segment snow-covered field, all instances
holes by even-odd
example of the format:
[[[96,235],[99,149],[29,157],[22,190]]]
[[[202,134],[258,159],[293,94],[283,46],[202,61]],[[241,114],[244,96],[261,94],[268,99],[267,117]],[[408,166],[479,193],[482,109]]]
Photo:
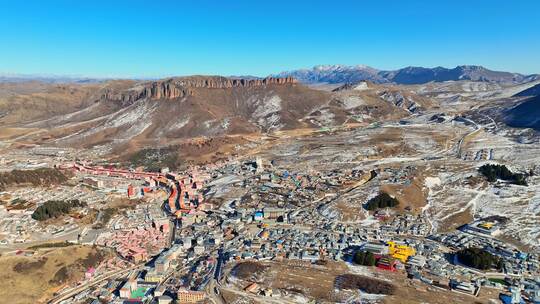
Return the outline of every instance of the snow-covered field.
[[[435,231],[444,231],[453,229],[475,219],[496,215],[508,217],[509,221],[502,229],[502,236],[513,239],[517,242],[540,249],[540,178],[530,178],[528,187],[504,184],[489,184],[478,172],[478,168],[485,163],[502,163],[515,172],[527,172],[540,163],[540,143],[519,143],[502,131],[496,130],[492,131],[484,130],[482,125],[475,123],[479,131],[462,143],[462,154],[485,155],[478,158],[473,157],[465,159],[458,157],[456,149],[464,135],[475,130],[472,126],[450,122],[438,123],[429,123],[429,115],[410,116],[410,124],[387,124],[377,128],[366,128],[326,135],[321,135],[286,141],[276,145],[263,153],[265,157],[298,171],[325,170],[351,168],[362,170],[412,166],[424,168],[424,190],[427,194],[426,204],[421,210]],[[336,220],[361,222],[365,221],[365,215],[356,217],[344,216],[347,212],[361,212],[353,209],[379,191],[382,182],[376,179],[364,187],[351,192],[320,210],[323,216]],[[380,154],[381,149],[389,148],[384,156]]]
[[[479,219],[495,215],[509,218],[506,224],[502,229],[502,234],[526,245],[540,249],[540,201],[540,179],[534,178],[529,180],[529,186],[522,186],[512,185],[501,182],[497,185],[491,184],[485,182],[474,185],[470,185],[464,182],[474,173],[449,173],[441,172],[436,176],[426,178],[425,186],[429,189],[428,203],[423,210],[435,230],[442,230],[459,216],[468,214],[475,219]]]

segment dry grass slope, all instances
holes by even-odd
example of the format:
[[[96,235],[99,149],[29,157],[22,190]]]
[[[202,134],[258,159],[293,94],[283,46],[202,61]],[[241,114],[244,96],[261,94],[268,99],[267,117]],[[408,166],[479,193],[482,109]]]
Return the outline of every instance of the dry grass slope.
[[[20,304],[33,303],[44,303],[57,290],[66,283],[81,279],[86,269],[91,266],[97,264],[102,257],[101,252],[94,248],[86,246],[71,246],[63,248],[59,248],[45,249],[30,257],[20,256],[6,256],[0,257],[0,281],[4,284],[0,291],[0,303]]]

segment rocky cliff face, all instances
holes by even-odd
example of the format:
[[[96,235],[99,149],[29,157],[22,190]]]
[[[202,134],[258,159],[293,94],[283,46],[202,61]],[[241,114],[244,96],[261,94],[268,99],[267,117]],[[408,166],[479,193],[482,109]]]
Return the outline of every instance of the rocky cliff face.
[[[297,83],[296,79],[289,77],[278,78],[276,77],[270,77],[262,79],[240,79],[215,76],[211,77],[194,76],[190,77],[174,78],[160,81],[144,83],[124,91],[119,92],[107,89],[101,96],[101,100],[105,100],[116,101],[124,103],[130,103],[142,99],[148,99],[152,100],[163,99],[167,100],[181,98],[188,96],[194,95],[197,88],[216,89],[226,89],[238,87],[253,87],[271,85],[285,85]]]
[[[211,88],[220,89],[238,87],[250,87],[267,85],[274,84],[292,84],[297,83],[295,79],[291,77],[281,77],[283,78],[270,77],[262,79],[244,79],[221,77],[200,77],[195,76],[191,77],[187,77],[174,79],[172,81],[177,85],[182,87],[199,88]]]

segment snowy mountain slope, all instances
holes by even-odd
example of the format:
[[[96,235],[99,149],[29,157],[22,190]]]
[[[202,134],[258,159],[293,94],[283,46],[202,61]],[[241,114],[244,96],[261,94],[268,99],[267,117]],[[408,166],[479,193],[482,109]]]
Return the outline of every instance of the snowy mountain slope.
[[[311,69],[305,69],[282,72],[277,75],[281,77],[291,76],[305,83],[353,83],[366,80],[376,83],[419,84],[434,82],[454,81],[465,80],[511,84],[524,83],[540,79],[540,75],[524,75],[517,73],[490,70],[481,66],[467,65],[458,66],[454,68],[450,69],[442,67],[429,68],[421,67],[408,67],[391,71],[384,71],[362,65],[353,66],[337,65],[322,65],[316,66]]]

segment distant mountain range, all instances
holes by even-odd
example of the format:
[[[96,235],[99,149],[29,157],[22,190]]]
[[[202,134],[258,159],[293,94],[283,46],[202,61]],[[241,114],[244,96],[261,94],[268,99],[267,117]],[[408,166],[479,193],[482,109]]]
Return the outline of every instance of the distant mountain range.
[[[484,98],[509,99],[504,105],[492,103],[493,117],[511,126],[540,129],[538,92],[540,80],[523,84],[534,77],[469,67],[459,67],[455,69],[424,69],[422,74],[415,68],[383,73],[367,67],[316,67],[320,77],[305,71],[299,79],[313,83],[332,80],[346,83],[334,89],[309,86],[299,82],[294,76],[274,78],[203,76],[174,77],[157,80],[111,80],[94,83],[75,82],[67,83],[23,81],[0,84],[0,129],[12,139],[20,138],[24,144],[41,144],[65,147],[94,147],[125,155],[147,147],[180,145],[195,155],[203,151],[213,151],[214,146],[203,145],[198,141],[192,143],[188,140],[222,138],[232,150],[243,136],[289,130],[330,128],[347,124],[369,124],[382,121],[394,121],[427,111],[444,112],[444,107],[461,111],[439,94],[465,96],[461,101],[473,103]],[[416,77],[416,82],[441,81],[465,74],[470,79],[498,82],[494,83],[463,82],[437,83],[415,87],[401,87],[385,83],[411,82],[410,77]],[[366,78],[371,81],[352,84]],[[502,86],[500,82],[518,82]],[[359,68],[364,73],[355,73]]]
[[[362,65],[353,66],[335,65],[319,65],[309,69],[303,69],[279,73],[277,76],[282,77],[290,76],[304,83],[312,84],[319,83],[337,84],[348,83],[354,83],[365,80],[375,83],[386,83],[391,82],[380,74],[381,71],[370,67]]]
[[[18,74],[4,73],[0,73],[0,83],[16,83],[33,81],[37,81],[45,83],[97,83],[109,80],[105,78],[79,77],[75,76],[49,75],[27,74]]]
[[[540,74],[525,75],[517,73],[490,70],[481,66],[463,65],[452,68],[437,67],[433,68],[417,67],[408,67],[391,71],[380,70],[364,65],[349,66],[345,65],[319,65],[309,69],[302,69],[282,72],[268,77],[292,77],[305,84],[337,84],[356,83],[362,81],[368,81],[378,84],[390,83],[401,84],[422,84],[432,82],[437,82],[467,80],[505,84],[515,84],[524,83],[540,79]],[[11,83],[35,81],[46,83],[98,83],[114,79],[112,78],[100,78],[54,75],[10,74],[0,73],[0,83]],[[263,79],[262,77],[248,76],[229,76],[229,78],[248,79]],[[154,78],[133,78],[130,80],[159,80]]]
[[[513,84],[529,82],[540,79],[540,75],[536,74],[530,75],[526,75],[515,73],[489,70],[481,66],[462,65],[451,69],[442,67],[429,68],[419,67],[408,67],[392,71],[385,71],[362,65],[353,66],[337,65],[320,65],[309,69],[303,69],[283,72],[275,75],[281,77],[291,77],[295,78],[301,82],[310,84],[323,83],[333,84],[346,83],[354,83],[366,80],[375,83],[418,84],[433,82],[455,81],[464,80],[503,83]]]

